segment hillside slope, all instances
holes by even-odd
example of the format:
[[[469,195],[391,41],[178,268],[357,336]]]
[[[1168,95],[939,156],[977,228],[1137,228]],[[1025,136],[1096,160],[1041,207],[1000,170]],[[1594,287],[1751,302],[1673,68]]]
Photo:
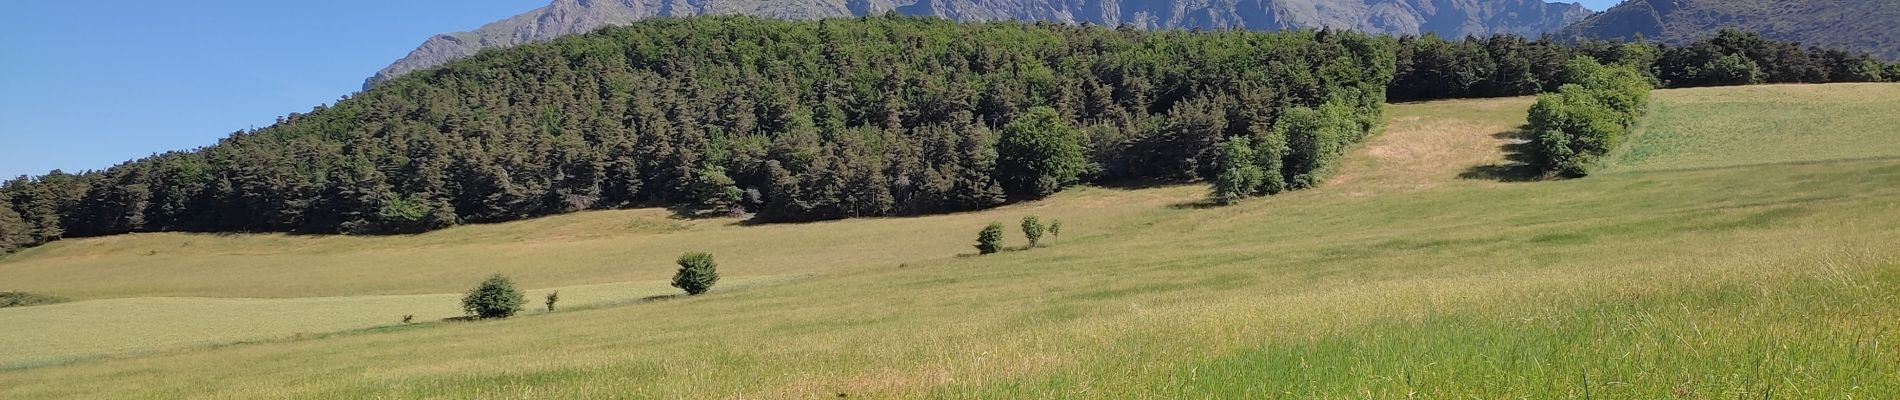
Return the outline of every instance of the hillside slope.
[[[1609,39],[1628,39],[1637,35],[1671,44],[1679,44],[1714,35],[1720,29],[1731,28],[1760,33],[1769,38],[1802,43],[1811,46],[1848,49],[1869,52],[1890,60],[1900,58],[1900,2],[1888,0],[1817,0],[1795,1],[1757,0],[1631,0],[1557,31],[1558,36]]]
[[[1275,157],[1261,163],[1266,193],[1304,189],[1326,178],[1342,146],[1362,140],[1379,120],[1381,95],[1393,73],[1391,41],[1355,32],[1152,32],[1009,22],[977,23],[885,16],[820,22],[730,16],[660,19],[480,55],[395,81],[260,129],[238,132],[207,148],[161,154],[78,175],[57,172],[0,183],[0,195],[21,218],[0,220],[0,232],[31,232],[23,248],[68,238],[157,231],[409,234],[467,223],[501,222],[585,210],[661,204],[697,216],[752,214],[755,222],[792,222],[969,211],[1046,196],[1076,183],[1192,181],[1213,174],[1213,143],[1233,134],[1282,137],[1312,145],[1272,147]],[[1274,120],[1282,112],[1326,111],[1323,116]]]
[[[874,15],[895,11],[908,15],[931,16],[962,20],[1033,20],[1118,26],[1125,24],[1146,28],[1242,28],[1260,30],[1325,27],[1354,29],[1378,33],[1415,34],[1432,31],[1449,37],[1510,33],[1532,36],[1560,28],[1589,15],[1589,11],[1576,4],[1552,4],[1537,0],[1253,0],[1222,2],[1175,0],[794,0],[783,1],[733,0],[684,1],[666,0],[556,0],[552,4],[469,31],[443,34],[428,39],[414,51],[366,80],[365,86],[471,55],[483,49],[509,47],[654,17],[733,14],[796,19]]]
[[[218,285],[233,269],[283,270],[282,293],[343,296],[397,290],[434,294],[503,269],[534,288],[664,275],[664,264],[683,249],[713,251],[735,278],[811,273],[810,278],[683,299],[471,323],[444,323],[0,370],[0,398],[832,398],[1584,398],[1856,397],[1900,392],[1900,324],[1900,241],[1900,116],[1879,112],[1900,99],[1900,85],[1828,85],[1659,90],[1649,127],[1603,173],[1567,182],[1503,182],[1488,173],[1507,166],[1528,97],[1393,105],[1386,132],[1351,152],[1337,179],[1320,188],[1213,209],[1198,205],[1204,186],[1091,190],[983,212],[913,218],[760,226],[694,220],[683,229],[641,222],[640,211],[607,211],[390,238],[153,234],[63,241],[0,262],[0,279],[27,291],[132,297],[159,292],[136,267],[195,281],[200,294],[270,291],[270,273],[257,273],[239,285]],[[1033,214],[1068,221],[1066,235],[1045,248],[978,257],[961,255],[981,224]],[[16,316],[57,308],[0,309],[0,326],[22,326]],[[34,349],[42,335],[16,335],[0,349]],[[204,314],[141,321],[179,330]],[[399,307],[360,312],[391,317],[407,311]],[[51,279],[85,271],[111,271],[78,279]],[[276,324],[297,314],[255,316]],[[400,282],[361,288],[348,282]]]

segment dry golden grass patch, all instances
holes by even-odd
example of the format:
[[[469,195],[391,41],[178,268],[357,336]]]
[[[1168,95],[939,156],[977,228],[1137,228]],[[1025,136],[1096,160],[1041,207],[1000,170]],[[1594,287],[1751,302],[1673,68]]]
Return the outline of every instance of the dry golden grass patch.
[[[1513,142],[1523,122],[1523,112],[1533,100],[1521,98],[1465,100],[1410,104],[1390,107],[1390,119],[1384,131],[1353,152],[1342,165],[1338,175],[1326,184],[1330,189],[1356,196],[1373,195],[1385,190],[1424,190],[1459,181],[1459,177],[1475,166],[1503,164],[1507,161],[1500,149]]]

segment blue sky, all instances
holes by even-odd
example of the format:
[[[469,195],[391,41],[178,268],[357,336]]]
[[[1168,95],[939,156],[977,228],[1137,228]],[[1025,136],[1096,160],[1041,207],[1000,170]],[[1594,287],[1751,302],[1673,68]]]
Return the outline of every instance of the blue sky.
[[[56,168],[73,172],[104,167],[157,152],[194,148],[210,144],[238,129],[266,126],[285,113],[305,111],[356,91],[367,76],[406,54],[432,34],[469,29],[547,4],[547,0],[343,0],[303,1],[211,0],[164,1],[136,0],[56,1],[0,1],[0,180],[23,174],[39,175]]]
[[[1597,11],[1601,11],[1620,3],[1625,0],[1583,0],[1578,1],[1586,7]],[[1556,1],[1559,2],[1571,2],[1569,1]]]
[[[235,130],[266,126],[279,116],[329,103],[358,89],[363,79],[407,53],[432,34],[469,29],[547,4],[548,0],[333,0],[309,2],[226,0],[151,1],[147,0],[41,1],[0,2],[0,179],[61,169],[71,172],[96,169],[163,151],[188,149],[211,144]],[[1599,10],[1620,0],[1588,0],[1585,5]]]

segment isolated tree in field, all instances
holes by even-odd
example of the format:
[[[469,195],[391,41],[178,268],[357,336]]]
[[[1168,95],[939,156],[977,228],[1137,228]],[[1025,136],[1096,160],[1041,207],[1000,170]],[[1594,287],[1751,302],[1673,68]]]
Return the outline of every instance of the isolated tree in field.
[[[556,304],[559,298],[558,290],[550,293],[545,299],[546,312],[554,312]]]
[[[1225,204],[1232,203],[1244,198],[1253,196],[1258,193],[1265,179],[1252,146],[1243,138],[1228,139],[1220,146],[1219,171],[1213,184],[1213,200]]]
[[[515,288],[513,281],[501,274],[495,274],[467,293],[463,300],[463,308],[468,315],[485,319],[496,319],[509,317],[522,310],[524,299],[524,294]]]
[[[1087,164],[1079,141],[1080,133],[1066,123],[1064,119],[1054,108],[1036,106],[1005,126],[997,145],[998,160],[997,167],[998,177],[1008,195],[1018,198],[1042,198],[1078,181]]]
[[[673,279],[673,286],[685,291],[690,295],[697,295],[705,293],[719,280],[715,261],[710,253],[697,252],[682,255],[677,261],[680,268]]]
[[[1030,248],[1038,247],[1040,240],[1045,232],[1045,228],[1040,222],[1038,217],[1034,216],[1026,216],[1021,223],[1021,227],[1029,243]]]
[[[1048,230],[1051,237],[1055,240],[1059,240],[1061,232],[1062,224],[1062,220],[1052,220],[1048,225]]]
[[[979,234],[978,242],[975,246],[979,251],[980,254],[993,254],[1001,251],[1004,232],[1003,224],[999,223],[991,223],[982,230]]]

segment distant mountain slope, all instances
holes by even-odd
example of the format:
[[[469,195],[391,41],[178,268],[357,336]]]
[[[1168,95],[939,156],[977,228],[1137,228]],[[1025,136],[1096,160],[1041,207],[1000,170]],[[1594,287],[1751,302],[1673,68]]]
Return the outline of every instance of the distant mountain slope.
[[[1127,24],[1144,28],[1240,28],[1262,30],[1320,27],[1345,28],[1377,33],[1417,34],[1431,32],[1449,36],[1513,33],[1530,36],[1556,30],[1586,17],[1591,12],[1575,4],[1555,4],[1534,0],[975,0],[555,0],[552,4],[466,32],[449,33],[430,38],[409,55],[378,72],[364,86],[473,54],[485,48],[503,48],[660,16],[686,16],[708,14],[744,14],[764,17],[802,19],[878,14],[894,11],[909,15],[936,16],[959,20],[1039,20],[1106,25]]]
[[[857,13],[882,12],[892,9],[888,4],[878,8],[863,8],[865,0],[796,0],[790,1],[732,0],[681,1],[677,0],[555,0],[552,4],[482,26],[474,31],[448,33],[431,37],[408,55],[380,71],[365,84],[366,89],[370,84],[474,54],[485,48],[505,48],[520,44],[547,40],[566,35],[588,32],[605,26],[622,25],[647,18],[663,16],[688,16],[706,14],[742,14],[776,18],[817,18],[852,15],[854,10],[848,3],[858,4]]]
[[[1769,38],[1799,42],[1805,45],[1866,51],[1887,59],[1900,59],[1900,0],[1631,0],[1559,31],[1561,37],[1614,39],[1632,37],[1638,34],[1650,39],[1676,44],[1711,35],[1724,28],[1733,28],[1760,33]]]

